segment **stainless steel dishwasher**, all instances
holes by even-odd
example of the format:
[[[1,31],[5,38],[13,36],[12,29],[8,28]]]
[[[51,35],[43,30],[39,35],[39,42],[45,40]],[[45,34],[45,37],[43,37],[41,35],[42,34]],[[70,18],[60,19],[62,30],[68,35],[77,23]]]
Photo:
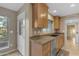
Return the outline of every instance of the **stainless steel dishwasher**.
[[[56,56],[56,51],[57,53],[56,46],[56,39],[55,39],[51,41],[51,56]]]

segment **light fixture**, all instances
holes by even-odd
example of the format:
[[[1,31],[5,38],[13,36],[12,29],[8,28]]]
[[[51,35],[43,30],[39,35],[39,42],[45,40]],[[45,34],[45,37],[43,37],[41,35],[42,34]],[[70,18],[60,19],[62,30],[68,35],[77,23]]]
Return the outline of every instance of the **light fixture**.
[[[71,4],[70,7],[75,7],[76,5],[75,4]]]
[[[53,13],[56,13],[57,11],[58,10],[53,10]]]

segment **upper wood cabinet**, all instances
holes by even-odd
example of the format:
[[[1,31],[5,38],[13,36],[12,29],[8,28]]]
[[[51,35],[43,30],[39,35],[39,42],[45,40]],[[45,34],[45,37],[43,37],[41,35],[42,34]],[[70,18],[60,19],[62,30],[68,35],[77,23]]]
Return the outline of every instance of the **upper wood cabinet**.
[[[33,3],[32,6],[32,15],[33,19],[32,17],[33,21],[33,28],[44,28],[48,26],[48,6],[46,4],[40,3]]]
[[[56,30],[60,30],[60,17],[58,16],[54,16],[54,29]]]

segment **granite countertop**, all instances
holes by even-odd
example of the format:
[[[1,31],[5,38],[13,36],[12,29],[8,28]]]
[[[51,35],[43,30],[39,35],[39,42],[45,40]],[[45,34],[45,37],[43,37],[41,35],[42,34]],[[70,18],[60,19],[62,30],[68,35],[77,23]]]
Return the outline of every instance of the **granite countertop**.
[[[31,38],[39,36],[49,36],[54,34],[56,33],[48,33],[44,34],[40,34],[29,37]],[[61,33],[58,35],[63,34],[65,33]]]
[[[49,41],[53,40],[57,37],[46,36],[41,37],[39,38],[40,37],[32,38],[31,41],[32,41],[39,44],[44,44]]]
[[[60,35],[64,33],[58,34],[58,36],[50,36],[55,33],[49,33],[51,34],[39,35],[38,35],[30,37],[31,41],[36,43],[43,44],[49,41],[54,40],[60,36]]]

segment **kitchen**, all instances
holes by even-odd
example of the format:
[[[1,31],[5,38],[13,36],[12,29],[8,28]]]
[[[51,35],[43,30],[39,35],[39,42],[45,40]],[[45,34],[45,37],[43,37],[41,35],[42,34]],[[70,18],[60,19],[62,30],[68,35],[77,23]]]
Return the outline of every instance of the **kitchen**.
[[[79,22],[78,24],[79,20],[78,21],[79,17],[79,14],[76,13],[79,13],[77,7],[78,9],[79,4],[65,3],[67,4],[63,3],[59,4],[60,3],[45,3],[47,4],[43,3],[25,3],[20,5],[16,3],[20,8],[15,12],[18,12],[15,15],[14,12],[11,11],[12,14],[16,16],[16,15],[17,14],[17,17],[15,19],[16,24],[12,23],[15,25],[15,30],[14,32],[17,33],[13,39],[7,40],[10,42],[9,45],[11,46],[7,47],[11,49],[9,49],[5,48],[6,52],[1,50],[1,54],[0,52],[1,55],[7,54],[9,55],[28,56],[66,56],[79,55],[78,49],[79,47],[79,30],[78,32],[79,28]],[[7,12],[6,10],[7,10],[8,6],[6,9],[1,8],[2,12]],[[14,29],[11,25],[12,29],[10,30],[10,34],[13,34],[13,29]],[[7,5],[11,5],[14,6],[15,4],[8,4]],[[9,52],[13,52],[12,54],[8,54]],[[6,6],[6,4],[2,4],[0,5],[4,5]],[[17,7],[15,6],[15,8],[19,8]],[[14,43],[11,43],[12,41]],[[65,11],[68,10],[70,11]],[[11,8],[13,8],[12,6]],[[4,9],[5,11],[3,11]],[[14,39],[16,40],[13,40]]]
[[[63,53],[63,49],[62,49],[64,45],[64,33],[60,32],[60,25],[61,17],[57,16],[55,16],[51,15],[48,11],[48,6],[46,4],[42,3],[33,3],[32,6],[32,12],[33,18],[32,16],[33,23],[32,21],[33,26],[32,24],[33,31],[33,35],[35,35],[30,38],[31,39],[30,42],[31,40],[30,44],[31,42],[30,47],[30,55],[33,56],[54,56],[61,55],[61,54],[65,55],[67,54]]]

